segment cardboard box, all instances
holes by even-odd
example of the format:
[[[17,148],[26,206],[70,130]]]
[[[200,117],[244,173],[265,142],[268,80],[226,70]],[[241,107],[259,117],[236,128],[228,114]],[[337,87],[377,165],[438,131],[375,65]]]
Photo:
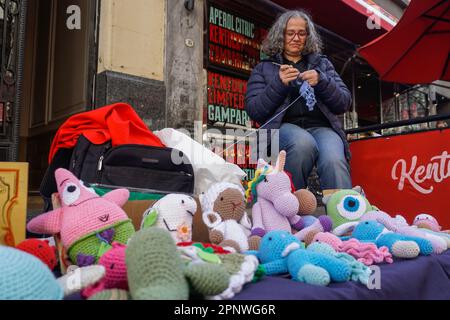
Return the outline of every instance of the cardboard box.
[[[1,207],[0,216],[0,244],[11,246],[15,246],[24,240],[26,235],[26,218],[27,208],[28,186],[28,163],[4,162],[0,162],[0,203]]]

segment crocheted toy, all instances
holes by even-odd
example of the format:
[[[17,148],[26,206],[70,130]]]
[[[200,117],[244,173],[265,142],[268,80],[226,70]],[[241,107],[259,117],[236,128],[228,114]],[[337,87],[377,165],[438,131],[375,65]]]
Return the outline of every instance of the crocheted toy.
[[[99,198],[92,189],[89,189],[70,172],[64,169],[57,169],[55,175],[62,207],[40,215],[29,222],[26,228],[31,232],[41,234],[60,234],[62,243],[66,249],[71,261],[79,266],[85,266],[95,264],[104,253],[110,249],[113,241],[125,244],[135,231],[132,222],[121,208],[128,199],[129,191],[125,189],[116,189]]]
[[[418,229],[421,231],[439,237],[445,241],[447,245],[447,249],[449,249],[450,247],[450,234],[445,232],[436,232],[428,229],[420,228]]]
[[[333,256],[345,262],[349,265],[351,271],[350,280],[352,281],[359,282],[367,286],[370,275],[372,273],[371,269],[366,266],[362,263],[358,261],[353,257],[348,254],[344,253],[339,253],[336,251],[329,245],[325,243],[314,242],[306,248],[307,250],[321,253]]]
[[[88,298],[106,289],[117,289],[128,290],[127,267],[125,262],[125,258],[126,246],[122,244],[114,242],[111,249],[104,254],[99,260],[98,264],[104,266],[105,270],[105,276],[97,283],[87,288],[82,291],[82,297]]]
[[[388,263],[393,263],[392,255],[387,247],[383,246],[379,248],[373,243],[369,243],[361,242],[356,239],[350,239],[346,241],[342,241],[339,237],[331,233],[317,233],[313,239],[313,243],[317,242],[321,243],[325,243],[329,245],[338,252],[346,253],[357,259],[360,262],[368,266],[385,262]]]
[[[182,243],[177,243],[177,246],[181,247],[190,246],[196,246],[207,252],[218,254],[227,254],[231,253],[231,251],[225,250],[223,247],[215,245],[210,243],[196,242],[180,242]]]
[[[387,230],[403,235],[423,238],[427,240],[432,244],[433,252],[439,254],[447,250],[447,244],[445,240],[438,236],[422,231],[416,227],[408,225],[405,219],[401,216],[397,216],[394,218],[385,212],[381,211],[371,211],[364,215],[361,219],[361,221],[368,221],[372,220],[377,221],[386,227]]]
[[[307,191],[302,191],[296,194],[293,193],[293,189],[290,177],[284,170],[286,158],[286,151],[281,151],[274,168],[261,159],[259,160],[255,177],[248,185],[247,196],[248,201],[253,204],[252,212],[253,226],[251,234],[250,241],[252,248],[257,248],[262,237],[268,232],[274,230],[280,230],[292,232],[292,229],[302,230],[295,234],[297,238],[302,241],[307,237],[318,232],[327,231],[331,230],[331,220],[325,216],[321,216],[317,221],[307,228],[304,228],[304,220],[298,215],[300,206],[299,198],[308,201],[309,197],[304,197]]]
[[[228,288],[221,293],[213,296],[207,296],[206,299],[211,300],[216,300],[231,299],[238,293],[241,291],[244,285],[252,280],[258,267],[259,263],[255,256],[236,253],[224,254],[215,254],[211,247],[206,248],[197,244],[192,246],[179,246],[179,250],[181,253],[183,258],[188,260],[191,263],[207,263],[220,264],[228,273],[230,278]]]
[[[173,240],[168,231],[158,228],[146,228],[138,232],[131,238],[126,251],[126,260],[128,272],[128,279],[131,298],[138,300],[187,300],[190,295],[213,296],[221,293],[228,288],[230,278],[224,267],[219,264],[207,263],[190,263],[182,258]]]
[[[141,229],[151,226],[162,228],[168,230],[176,243],[187,241],[191,241],[192,237],[192,231],[193,217],[197,209],[197,203],[192,197],[181,194],[169,194],[158,201],[150,208],[144,212],[144,213],[141,225]]]
[[[413,225],[419,228],[422,228],[431,230],[437,232],[441,231],[442,227],[440,226],[438,222],[433,216],[426,214],[419,214],[414,218]]]
[[[0,300],[59,300],[63,298],[63,289],[57,282],[55,278],[47,266],[40,260],[36,257],[23,251],[8,247],[0,246]]]
[[[333,233],[339,236],[343,235],[349,232],[358,224],[361,217],[366,213],[372,210],[376,210],[376,208],[372,206],[366,198],[361,187],[358,186],[352,189],[346,189],[338,191],[328,196],[324,196],[322,200],[326,207],[327,215],[331,218],[333,225]]]
[[[317,200],[313,193],[306,189],[300,189],[293,193],[295,194],[298,199],[299,203],[299,212],[297,212],[301,215],[310,215],[314,213],[316,211],[317,207]]]
[[[94,269],[81,268],[76,271],[77,275],[69,274],[56,280],[55,277],[46,265],[38,258],[26,252],[10,247],[0,246],[0,300],[60,300],[66,295],[76,292],[97,281],[104,275],[104,268],[96,266]]]
[[[239,186],[225,182],[212,185],[207,192],[200,194],[200,200],[203,213],[202,217],[205,224],[210,229],[209,234],[209,238],[212,244],[218,245],[235,252],[241,252],[249,250],[248,236],[250,235],[251,223],[246,213],[244,193],[243,189]]]
[[[379,248],[383,246],[388,247],[393,256],[401,258],[416,258],[419,254],[424,255],[430,255],[433,251],[432,244],[427,240],[423,238],[403,235],[387,230],[384,225],[374,220],[360,222],[353,230],[351,237],[357,239],[362,242],[371,242],[376,244]],[[348,237],[342,237],[345,241]]]
[[[309,284],[327,286],[331,281],[340,282],[344,282],[349,280],[351,275],[351,269],[348,263],[330,255],[309,250],[304,250],[304,244],[288,231],[270,231],[262,238],[259,251],[250,251],[247,253],[255,255],[259,260],[266,275],[272,275],[289,273],[294,281],[304,282]]]
[[[23,251],[35,256],[38,258],[52,270],[56,267],[57,263],[56,248],[55,246],[49,246],[49,240],[27,239],[18,244],[16,248]]]

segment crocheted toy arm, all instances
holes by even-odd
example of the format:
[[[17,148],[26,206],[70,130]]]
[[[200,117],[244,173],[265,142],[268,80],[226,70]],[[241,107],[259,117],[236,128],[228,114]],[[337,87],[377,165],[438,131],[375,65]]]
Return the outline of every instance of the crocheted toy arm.
[[[252,229],[252,233],[253,235],[253,231],[256,230],[260,229],[264,231],[265,234],[265,230],[264,225],[262,219],[262,211],[261,206],[259,202],[256,202],[252,208],[252,222],[253,224]],[[261,237],[263,236],[262,234]]]
[[[102,197],[116,204],[120,207],[121,207],[128,201],[130,194],[128,190],[126,189],[116,189],[107,193]]]
[[[279,259],[267,263],[261,264],[263,270],[266,275],[274,275],[288,273],[288,271],[287,264],[285,259]]]
[[[220,243],[224,240],[224,235],[221,231],[214,229],[213,229],[209,231],[209,238],[211,243],[216,245]]]
[[[293,216],[288,218],[290,224],[294,229],[299,231],[300,230],[304,228],[304,223],[303,218],[298,215]]]
[[[27,230],[33,233],[40,234],[45,234],[52,235],[60,233],[61,224],[62,210],[63,209],[59,208],[54,210],[40,215],[32,219],[27,225]]]

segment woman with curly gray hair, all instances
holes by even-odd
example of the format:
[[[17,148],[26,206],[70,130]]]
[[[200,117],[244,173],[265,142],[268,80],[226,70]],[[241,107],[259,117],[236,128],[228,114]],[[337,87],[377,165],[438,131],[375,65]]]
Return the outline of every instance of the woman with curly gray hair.
[[[352,103],[350,92],[335,70],[331,62],[321,53],[322,42],[312,20],[306,12],[299,10],[285,12],[276,20],[263,44],[263,52],[270,57],[262,61],[255,67],[249,79],[245,102],[245,108],[250,117],[266,129],[279,129],[279,148],[287,152],[286,170],[290,172],[296,189],[305,188],[312,169],[316,164],[322,189],[347,189],[352,187],[349,169],[350,154],[347,141],[340,121],[337,116],[348,111]],[[298,90],[302,85],[314,93],[313,103]]]

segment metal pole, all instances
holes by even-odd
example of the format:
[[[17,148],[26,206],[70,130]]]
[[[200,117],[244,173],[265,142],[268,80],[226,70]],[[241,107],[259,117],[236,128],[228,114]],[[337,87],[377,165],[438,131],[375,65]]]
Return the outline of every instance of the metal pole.
[[[19,140],[20,118],[20,112],[22,101],[22,89],[24,61],[25,32],[26,28],[26,17],[28,0],[21,0],[20,5],[18,34],[17,57],[17,65],[16,70],[17,74],[16,81],[16,91],[14,105],[13,115],[12,142],[10,156],[10,161],[17,161],[18,159]]]

